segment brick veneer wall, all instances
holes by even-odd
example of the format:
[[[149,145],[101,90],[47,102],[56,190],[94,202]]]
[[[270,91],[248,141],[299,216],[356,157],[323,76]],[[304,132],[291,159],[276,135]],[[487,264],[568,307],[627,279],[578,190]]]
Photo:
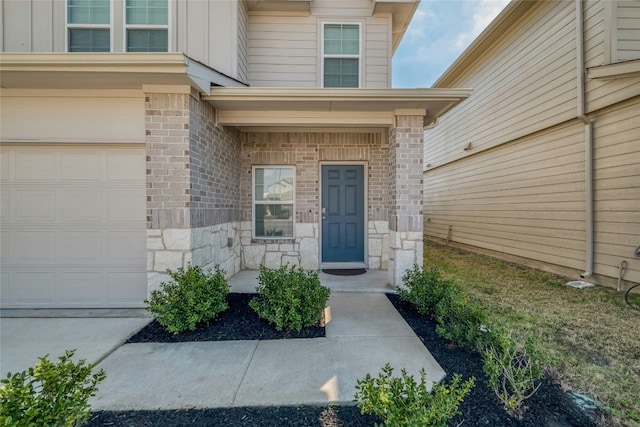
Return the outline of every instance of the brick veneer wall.
[[[240,184],[241,192],[240,208],[242,221],[251,221],[252,207],[252,182],[251,169],[253,165],[296,165],[296,222],[301,223],[317,223],[319,204],[319,161],[366,161],[368,165],[368,221],[388,221],[389,168],[388,158],[389,150],[387,138],[380,133],[244,133],[242,139],[241,180]]]
[[[166,270],[185,266],[189,263],[202,266],[206,269],[219,265],[231,276],[241,269],[240,226],[239,222],[240,142],[238,131],[215,126],[215,111],[211,106],[188,93],[171,94],[163,93],[147,93],[145,97],[146,118],[147,212],[147,252],[148,290],[156,289],[161,281],[167,280]]]
[[[190,94],[181,94],[150,93],[145,95],[146,157],[147,193],[147,228],[190,228],[190,173],[188,168],[189,162],[189,112]]]
[[[359,133],[341,132],[337,133],[247,133],[242,135],[241,172],[241,196],[242,242],[245,268],[257,268],[261,263],[272,269],[288,262],[309,269],[318,269],[319,233],[318,225],[319,215],[319,162],[342,161],[367,162],[368,204],[368,263],[371,268],[387,268],[388,258],[388,240],[389,150],[387,137],[381,133]],[[296,165],[296,234],[292,240],[251,240],[252,214],[252,169],[253,165]]]
[[[423,265],[423,185],[423,116],[396,116],[396,127],[391,130],[389,139],[390,153],[389,175],[390,181],[389,263],[388,267],[390,284],[401,285],[404,272],[415,264]]]
[[[201,227],[226,223],[239,220],[240,156],[240,143],[239,132],[233,129],[223,129],[215,125],[215,110],[207,103],[191,98],[190,103],[190,161],[191,183],[190,193],[191,227]]]

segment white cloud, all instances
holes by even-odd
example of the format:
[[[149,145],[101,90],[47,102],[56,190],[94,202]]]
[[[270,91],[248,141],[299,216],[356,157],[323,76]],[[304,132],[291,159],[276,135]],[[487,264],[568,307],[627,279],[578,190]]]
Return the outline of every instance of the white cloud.
[[[510,0],[475,0],[474,4],[472,20],[472,27],[469,31],[461,32],[456,40],[456,46],[462,49],[466,48],[498,15],[504,8],[508,4]]]

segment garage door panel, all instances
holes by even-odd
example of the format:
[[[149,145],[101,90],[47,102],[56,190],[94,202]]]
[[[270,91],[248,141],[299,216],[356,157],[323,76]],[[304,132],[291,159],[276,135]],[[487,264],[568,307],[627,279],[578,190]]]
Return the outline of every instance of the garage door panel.
[[[15,191],[15,221],[20,223],[35,222],[53,222],[56,218],[56,194],[55,190],[27,190],[19,189]]]
[[[136,290],[142,287],[146,290],[146,275],[141,275],[134,272],[128,272],[109,272],[106,276],[108,293],[107,298],[111,301],[126,303],[139,299],[139,292]]]
[[[64,190],[60,192],[61,208],[61,220],[67,222],[102,223],[102,213],[104,209],[102,201],[103,197],[103,190]]]
[[[0,259],[6,258],[8,261],[9,249],[9,232],[3,230],[1,231],[0,232]]]
[[[131,266],[144,264],[146,267],[146,233],[130,230],[132,231],[113,231],[107,232],[107,258],[108,262]]]
[[[55,273],[49,272],[17,271],[10,274],[8,294],[9,299],[15,304],[28,306],[37,305],[49,305],[55,302]]]
[[[147,291],[145,162],[144,147],[117,147],[104,145],[66,146],[30,146],[4,145],[0,147],[2,171],[0,245],[2,307],[142,307]]]
[[[12,206],[11,198],[11,192],[4,189],[0,190],[0,218],[2,218],[2,221],[8,221],[10,213],[10,206]]]
[[[145,179],[145,175],[146,161],[144,156],[137,157],[131,156],[130,152],[124,150],[112,149],[107,152],[107,179],[112,181]]]
[[[104,257],[102,249],[103,246],[104,232],[100,231],[86,231],[59,231],[57,240],[56,261],[59,263],[69,263],[73,264],[86,263],[96,265],[100,265],[104,263]]]
[[[102,170],[102,161],[103,153],[95,150],[70,150],[62,152],[60,161],[61,165],[61,181],[77,181],[90,180],[97,181],[101,180],[104,174]]]
[[[65,298],[66,304],[72,304],[81,305],[85,303],[100,304],[104,304],[107,300],[107,288],[104,282],[105,274],[98,274],[94,271],[67,272],[60,274],[57,289],[59,295],[69,295]]]
[[[137,220],[144,220],[146,217],[140,217],[140,212],[145,212],[146,208],[145,196],[141,198],[139,192],[133,190],[121,189],[116,190],[112,190],[108,192],[108,210],[107,221],[113,221],[134,222]]]
[[[10,176],[9,165],[9,153],[6,151],[0,151],[0,177],[3,181],[7,181],[8,180]]]
[[[38,230],[34,231],[16,230],[10,232],[9,240],[10,250],[9,262],[13,264],[33,264],[37,265],[44,264],[54,264],[55,260],[56,236],[56,231],[50,231]]]
[[[13,162],[14,166],[14,174],[15,180],[24,181],[34,181],[38,180],[49,181],[55,179],[56,151],[47,149],[31,148],[15,150]]]

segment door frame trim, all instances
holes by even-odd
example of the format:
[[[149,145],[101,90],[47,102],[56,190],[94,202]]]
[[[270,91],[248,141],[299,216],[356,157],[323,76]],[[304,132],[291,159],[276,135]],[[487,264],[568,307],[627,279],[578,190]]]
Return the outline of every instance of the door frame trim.
[[[318,201],[318,240],[319,244],[318,259],[318,264],[321,269],[326,268],[333,269],[344,268],[342,269],[364,268],[368,268],[368,161],[320,161],[318,165],[318,192],[319,196]],[[363,220],[364,258],[363,262],[347,262],[343,263],[337,262],[322,262],[323,249],[322,238],[323,233],[322,224],[322,203],[323,197],[322,190],[323,186],[322,179],[322,166],[346,166],[348,165],[363,166],[364,202]]]

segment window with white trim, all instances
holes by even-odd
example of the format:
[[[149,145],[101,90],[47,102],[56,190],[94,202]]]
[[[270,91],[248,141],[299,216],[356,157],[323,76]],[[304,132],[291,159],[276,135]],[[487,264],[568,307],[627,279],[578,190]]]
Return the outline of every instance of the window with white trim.
[[[168,32],[169,13],[168,6],[168,0],[126,0],[125,5],[125,51],[130,52],[167,52],[169,39]]]
[[[111,0],[67,0],[67,52],[109,52],[111,49]]]
[[[257,239],[289,239],[294,237],[295,216],[294,211],[295,187],[295,166],[253,166],[253,237]]]
[[[323,87],[328,88],[344,87],[345,88],[358,88],[360,85],[360,24],[325,23],[323,27]]]

